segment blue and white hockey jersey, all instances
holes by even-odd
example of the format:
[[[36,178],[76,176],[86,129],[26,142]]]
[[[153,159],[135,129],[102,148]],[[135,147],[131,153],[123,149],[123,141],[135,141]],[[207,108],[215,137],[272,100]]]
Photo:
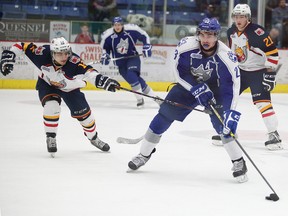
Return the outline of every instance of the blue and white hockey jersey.
[[[208,57],[203,53],[201,52],[200,45],[197,37],[186,37],[179,42],[175,52],[174,61],[175,59],[175,75],[178,83],[182,85],[187,91],[190,91],[192,87],[202,82],[205,82],[213,92],[218,105],[221,105],[222,110],[236,109],[236,107],[239,95],[240,83],[240,74],[237,59],[230,49],[226,45],[220,41],[217,42],[217,49],[213,56]]]
[[[125,24],[123,27],[123,31],[119,33],[114,32],[113,27],[112,27],[106,30],[101,36],[101,41],[100,45],[103,50],[102,52],[110,55],[111,54],[113,59],[114,58],[120,58],[118,57],[137,55],[138,53],[136,49],[136,45],[138,41],[142,42],[144,44],[150,44],[150,39],[148,34],[138,26],[133,24]],[[116,63],[117,66],[124,64],[125,60],[117,60]]]

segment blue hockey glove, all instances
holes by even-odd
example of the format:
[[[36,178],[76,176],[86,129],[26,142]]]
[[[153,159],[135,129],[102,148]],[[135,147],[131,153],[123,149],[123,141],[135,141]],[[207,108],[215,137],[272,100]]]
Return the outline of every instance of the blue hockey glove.
[[[1,59],[0,66],[1,73],[5,76],[12,72],[13,70],[13,69],[15,62],[16,54],[13,52],[8,50],[4,50],[2,53]]]
[[[234,135],[235,135],[237,127],[240,117],[241,113],[234,110],[228,110],[224,112],[224,116],[223,125],[224,125],[223,130],[223,134],[225,138],[231,137],[230,136],[231,131]]]
[[[152,55],[152,45],[150,44],[145,44],[144,46],[143,44],[142,53],[143,51],[143,56],[146,57],[151,57]]]
[[[263,75],[263,79],[262,83],[264,87],[264,90],[267,91],[272,91],[274,88],[276,84],[276,72],[265,72]]]
[[[99,74],[96,77],[95,81],[95,85],[98,89],[99,88],[109,91],[114,92],[117,90],[120,85],[117,81],[113,79],[103,75]]]
[[[111,59],[109,54],[105,53],[103,53],[101,57],[100,62],[102,65],[108,65],[110,63],[110,59]]]
[[[202,83],[192,87],[190,91],[191,91],[192,95],[196,98],[199,104],[203,106],[208,108],[210,105],[211,104],[216,104],[216,100],[215,100],[213,92],[210,89],[206,83]]]

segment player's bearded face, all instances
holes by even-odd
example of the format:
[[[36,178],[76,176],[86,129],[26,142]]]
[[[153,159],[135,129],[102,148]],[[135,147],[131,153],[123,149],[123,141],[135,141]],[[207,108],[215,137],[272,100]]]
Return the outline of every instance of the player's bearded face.
[[[201,44],[204,49],[207,50],[208,50],[214,47],[217,41],[217,35],[216,37],[215,32],[200,31],[199,36],[198,35]]]
[[[113,27],[116,33],[117,32],[118,33],[122,31],[123,25],[120,23],[115,23],[113,26]]]
[[[67,61],[71,54],[70,52],[55,52],[53,58],[54,56],[54,60],[59,64],[63,66],[64,65],[65,65]]]

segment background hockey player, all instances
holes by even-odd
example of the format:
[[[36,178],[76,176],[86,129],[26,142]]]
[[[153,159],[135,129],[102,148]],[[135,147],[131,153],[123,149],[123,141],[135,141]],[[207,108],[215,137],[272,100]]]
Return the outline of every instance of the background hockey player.
[[[227,34],[229,42],[229,46],[236,55],[238,59],[240,69],[241,79],[240,95],[245,89],[250,88],[254,105],[259,109],[268,132],[268,139],[265,143],[265,146],[270,150],[279,150],[283,149],[278,131],[277,133],[278,121],[271,102],[271,92],[276,84],[276,70],[279,58],[278,55],[278,50],[267,32],[260,26],[251,22],[251,12],[250,7],[246,4],[237,4],[232,11],[232,16],[234,23],[230,29],[228,29]],[[213,135],[212,142],[217,145],[219,137]]]
[[[124,79],[130,84],[131,88],[135,91],[142,92],[151,96],[155,96],[153,91],[147,84],[140,74],[141,68],[141,62],[136,49],[136,44],[138,40],[143,43],[142,53],[144,57],[151,57],[152,53],[152,46],[150,43],[150,38],[146,32],[136,25],[132,24],[124,24],[121,17],[115,17],[112,22],[113,26],[105,31],[101,36],[101,41],[100,45],[102,49],[101,63],[105,65],[109,64],[111,59],[110,54],[113,58],[126,57],[136,55],[134,58],[128,58],[114,61],[113,63],[118,66],[119,72]],[[139,108],[143,107],[144,103],[144,99],[141,95],[135,94],[137,101],[137,107]]]
[[[244,182],[248,180],[246,174],[247,170],[245,162],[242,156],[242,151],[230,135],[230,131],[235,135],[238,122],[241,114],[236,109],[236,105],[239,97],[240,77],[237,58],[225,44],[218,40],[220,29],[220,25],[216,19],[205,18],[199,25],[197,31],[197,36],[184,38],[179,42],[175,52],[175,74],[178,82],[170,91],[166,97],[166,99],[194,108],[198,105],[202,105],[207,109],[211,108],[210,105],[212,103],[224,119],[224,127],[214,113],[210,115],[211,121],[215,130],[221,135],[224,146],[233,164],[233,176],[240,182]],[[170,126],[175,120],[179,121],[183,121],[192,110],[163,103],[160,108],[158,113],[151,122],[141,144],[140,153],[127,164],[131,170],[136,170],[147,162],[155,151],[155,147],[160,141],[162,135]],[[194,126],[197,127],[196,121]]]
[[[98,136],[94,117],[84,95],[79,89],[86,86],[86,81],[93,83],[96,87],[115,92],[115,87],[120,86],[117,81],[102,75],[90,66],[85,65],[78,55],[72,52],[70,45],[65,38],[61,37],[53,39],[50,45],[37,46],[32,43],[24,43],[20,42],[13,45],[10,50],[4,50],[2,54],[0,67],[3,75],[8,75],[13,69],[13,65],[15,62],[16,55],[20,55],[24,53],[34,64],[39,70],[39,75],[36,87],[38,91],[40,101],[43,107],[43,114],[44,126],[47,138],[47,147],[48,151],[53,157],[57,149],[56,138],[61,108],[60,106],[62,98],[70,110],[72,117],[77,119],[82,126],[85,134],[93,145],[103,151],[109,151],[110,148],[108,144],[100,140]]]

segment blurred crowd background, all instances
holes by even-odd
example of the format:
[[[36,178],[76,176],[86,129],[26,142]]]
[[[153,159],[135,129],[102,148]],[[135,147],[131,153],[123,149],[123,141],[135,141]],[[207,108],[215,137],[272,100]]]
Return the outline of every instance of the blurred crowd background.
[[[49,42],[52,36],[60,36],[64,30],[69,34],[64,36],[71,42],[80,43],[99,43],[101,33],[111,26],[111,19],[116,16],[121,16],[126,23],[133,23],[138,25],[146,31],[151,38],[151,44],[172,45],[176,45],[178,40],[182,37],[195,34],[197,24],[206,17],[216,17],[222,25],[221,40],[226,41],[226,30],[231,25],[230,20],[229,8],[239,3],[247,3],[252,8],[252,21],[265,27],[278,48],[288,48],[288,0],[247,0],[245,1],[237,0],[151,0],[0,0],[0,41],[30,41]],[[263,19],[259,20],[259,4],[264,8],[263,13]],[[48,23],[54,22],[53,27]],[[61,27],[61,22],[66,24]],[[59,25],[54,25],[56,21]]]

